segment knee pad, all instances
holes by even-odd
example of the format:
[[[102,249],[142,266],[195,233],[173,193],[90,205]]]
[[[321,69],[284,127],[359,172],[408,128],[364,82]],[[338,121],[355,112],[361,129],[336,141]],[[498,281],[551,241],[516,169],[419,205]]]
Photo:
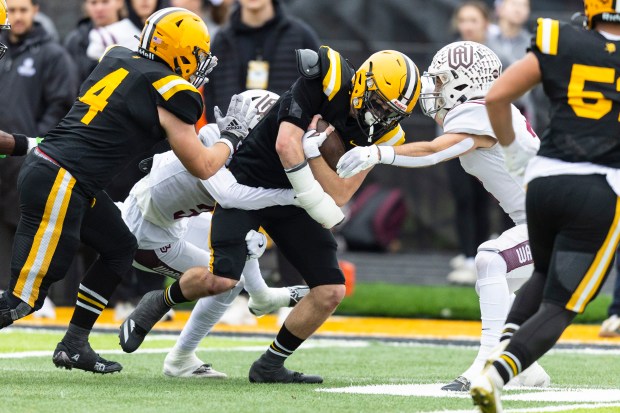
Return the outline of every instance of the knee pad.
[[[506,275],[507,271],[507,265],[501,255],[493,251],[483,250],[478,252],[475,258],[475,263],[478,280],[501,275]]]

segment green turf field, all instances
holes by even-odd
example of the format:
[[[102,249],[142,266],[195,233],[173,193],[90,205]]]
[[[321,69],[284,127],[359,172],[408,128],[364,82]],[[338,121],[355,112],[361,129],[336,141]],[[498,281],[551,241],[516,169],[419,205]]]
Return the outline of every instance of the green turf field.
[[[471,411],[472,407],[469,398],[448,397],[438,392],[436,383],[443,383],[463,372],[476,352],[470,348],[370,341],[344,341],[310,340],[307,347],[298,352],[287,362],[288,366],[309,373],[321,373],[326,381],[321,385],[256,385],[248,382],[247,374],[250,364],[262,353],[269,340],[210,337],[203,342],[204,348],[198,354],[204,361],[212,363],[216,369],[227,373],[230,378],[223,380],[173,379],[164,377],[161,373],[165,350],[173,345],[173,338],[155,335],[142,346],[151,353],[121,354],[114,334],[95,334],[92,339],[93,346],[106,357],[120,361],[124,366],[123,373],[103,376],[79,371],[56,370],[51,361],[51,352],[61,336],[60,332],[9,329],[0,333],[0,370],[2,374],[0,412],[43,412],[47,413],[96,412],[201,412],[322,412],[452,412]],[[507,397],[525,400],[506,400],[504,406],[508,412],[538,411],[611,413],[620,411],[620,391],[617,386],[620,363],[619,350],[586,354],[564,349],[547,356],[541,361],[550,374],[556,391],[507,391]],[[339,391],[376,392],[381,394],[343,393]],[[558,399],[556,402],[540,401],[541,398]],[[583,406],[576,410],[561,406]],[[371,385],[388,385],[383,387],[367,387]],[[606,402],[597,406],[596,401]]]

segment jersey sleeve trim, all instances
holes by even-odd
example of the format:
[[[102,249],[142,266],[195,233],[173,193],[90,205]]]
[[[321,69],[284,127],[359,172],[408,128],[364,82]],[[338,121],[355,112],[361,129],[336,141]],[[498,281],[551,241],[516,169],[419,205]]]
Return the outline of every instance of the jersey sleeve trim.
[[[175,75],[171,75],[163,78],[157,81],[153,82],[153,86],[162,97],[167,101],[179,91],[188,90],[199,94],[198,90],[192,85],[181,77]]]
[[[332,49],[328,48],[327,54],[329,61],[329,68],[322,82],[323,86],[323,91],[330,101],[331,101],[341,88],[341,61],[340,54]]]
[[[559,30],[559,21],[547,18],[538,18],[537,22],[536,41],[536,45],[542,54],[557,55],[558,50]]]
[[[405,141],[405,133],[400,124],[398,125],[383,135],[375,144],[381,146],[398,146],[402,145]]]

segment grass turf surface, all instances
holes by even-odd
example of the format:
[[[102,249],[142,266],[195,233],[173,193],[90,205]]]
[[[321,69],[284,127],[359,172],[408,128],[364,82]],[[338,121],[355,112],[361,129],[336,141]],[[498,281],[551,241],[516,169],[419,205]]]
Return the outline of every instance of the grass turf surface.
[[[471,320],[480,320],[480,314],[478,297],[473,287],[398,285],[382,283],[358,283],[352,296],[346,297],[338,307],[337,314],[363,316],[396,317]],[[575,323],[599,323],[607,318],[607,309],[612,301],[609,295],[601,294],[592,302],[588,306],[585,312],[576,318]]]
[[[62,335],[58,332],[25,331],[13,329],[0,333],[0,355],[18,351],[46,350],[50,355],[15,359],[0,358],[2,400],[0,412],[34,412],[59,413],[124,411],[133,413],[170,411],[181,412],[321,412],[423,412],[472,409],[469,399],[332,393],[316,392],[319,389],[377,384],[424,384],[448,382],[468,367],[475,354],[473,349],[446,346],[436,347],[423,345],[391,344],[379,341],[359,342],[335,342],[310,340],[309,344],[322,344],[320,348],[302,348],[286,363],[289,367],[310,373],[321,373],[326,381],[321,385],[255,385],[247,381],[248,367],[268,345],[269,340],[208,337],[198,354],[204,361],[212,363],[216,369],[227,373],[229,378],[224,380],[172,379],[162,375],[161,370],[165,352],[153,354],[106,354],[105,350],[118,351],[117,337],[112,334],[95,334],[92,338],[93,347],[105,357],[119,361],[124,365],[123,373],[103,376],[79,371],[57,370],[51,362],[51,352]],[[617,388],[617,373],[620,369],[620,359],[615,355],[592,355],[558,352],[547,355],[542,362],[552,378],[555,387]],[[506,409],[526,408],[536,411],[539,407],[559,405],[555,403],[507,401],[503,404]],[[144,343],[143,348],[160,349],[171,347],[174,341],[166,337],[156,336]],[[585,412],[618,412],[620,407],[602,407],[594,410],[578,410]]]

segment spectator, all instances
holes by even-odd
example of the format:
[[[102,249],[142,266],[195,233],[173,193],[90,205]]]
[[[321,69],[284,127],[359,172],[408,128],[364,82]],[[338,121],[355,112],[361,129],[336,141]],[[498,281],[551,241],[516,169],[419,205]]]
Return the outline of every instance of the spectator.
[[[212,42],[212,53],[219,58],[218,68],[210,75],[210,81],[205,87],[205,103],[208,122],[213,122],[213,106],[227,107],[231,95],[250,89],[268,89],[278,94],[284,93],[297,78],[298,74],[296,66],[295,49],[308,49],[317,50],[319,46],[318,38],[313,30],[303,22],[285,13],[279,0],[240,0],[239,5],[232,13],[229,24],[221,29]]]
[[[71,107],[77,93],[77,77],[74,65],[68,53],[58,44],[52,41],[51,37],[35,19],[39,6],[39,0],[7,0],[8,12],[12,28],[1,32],[0,42],[8,45],[8,50],[5,56],[0,62],[0,100],[5,103],[0,106],[0,128],[9,131],[16,131],[32,136],[40,136],[55,126]],[[17,177],[23,157],[3,159],[0,163],[0,241],[0,274],[7,276],[10,272],[11,255],[13,238],[19,218],[19,203],[17,193]]]
[[[185,8],[202,17],[207,25],[212,40],[221,26],[227,22],[230,6],[233,4],[234,0],[171,0],[171,6]]]
[[[449,282],[457,284],[474,284],[477,279],[474,258],[477,252],[478,245],[489,239],[489,233],[490,197],[479,181],[464,171],[458,159],[454,159],[445,163],[450,186],[455,202],[455,223],[460,254],[450,261],[453,271],[448,274],[447,278]],[[490,20],[490,11],[486,5],[479,1],[469,1],[460,5],[455,11],[453,17],[453,25],[461,40],[478,42],[479,43],[486,44]]]
[[[529,0],[495,0],[497,19],[497,29],[488,31],[487,46],[498,55],[502,63],[504,70],[513,63],[525,56],[526,51],[530,45],[531,33],[524,27],[528,20],[530,12],[530,7]],[[517,101],[516,100],[515,105],[532,124],[535,117],[534,105],[532,99],[532,95],[528,93]]]
[[[78,72],[80,83],[85,80],[97,64],[99,60],[88,57],[86,53],[89,45],[89,33],[95,28],[106,26],[119,21],[121,17],[123,6],[122,0],[84,0],[83,6],[86,17],[79,21],[77,27],[68,34],[65,40],[64,45],[67,50],[74,60],[78,68]]]
[[[133,23],[136,28],[141,31],[148,17],[155,11],[169,6],[169,0],[125,0],[129,20]]]

